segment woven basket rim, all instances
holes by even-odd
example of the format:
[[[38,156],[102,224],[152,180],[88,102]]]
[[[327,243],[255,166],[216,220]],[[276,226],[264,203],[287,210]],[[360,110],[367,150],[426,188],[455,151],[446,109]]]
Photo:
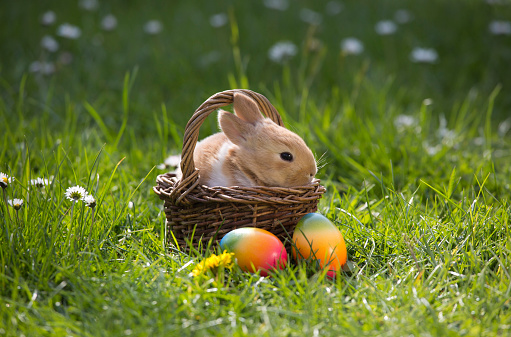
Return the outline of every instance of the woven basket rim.
[[[205,203],[209,202],[228,203],[236,202],[253,204],[268,203],[287,205],[292,204],[300,204],[309,199],[317,199],[319,194],[324,194],[325,188],[320,183],[320,179],[314,179],[311,184],[306,185],[289,187],[245,186],[231,186],[227,187],[221,186],[214,186],[198,185],[183,198],[188,203]],[[157,186],[153,187],[154,192],[164,199],[172,200],[172,196],[175,185],[179,182],[174,173],[166,173],[157,176]]]

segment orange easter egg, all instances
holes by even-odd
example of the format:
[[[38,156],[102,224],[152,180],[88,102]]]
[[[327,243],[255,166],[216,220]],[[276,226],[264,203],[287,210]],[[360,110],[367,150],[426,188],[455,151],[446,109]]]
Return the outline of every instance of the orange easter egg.
[[[318,213],[309,213],[300,219],[295,228],[293,236],[293,241],[295,245],[292,250],[293,257],[298,260],[303,259],[309,259],[318,260],[321,268],[328,268],[328,275],[332,276],[347,262],[347,252],[344,239],[338,228],[326,217]]]

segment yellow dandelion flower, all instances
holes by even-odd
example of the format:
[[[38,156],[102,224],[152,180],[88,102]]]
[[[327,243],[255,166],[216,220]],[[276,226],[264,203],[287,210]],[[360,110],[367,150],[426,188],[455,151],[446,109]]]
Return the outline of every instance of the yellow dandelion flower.
[[[234,254],[235,253],[228,253],[225,249],[224,251],[219,257],[219,264],[220,264],[226,268],[230,269],[233,267],[234,263],[234,258],[233,260]]]
[[[193,269],[192,274],[195,277],[201,275],[205,273],[209,270],[215,271],[220,267],[231,269],[234,264],[234,258],[233,260],[234,253],[228,253],[225,250],[222,254],[218,255],[213,254],[206,259],[196,264],[195,268]]]
[[[212,256],[207,259],[206,259],[205,263],[207,268],[210,269],[218,268],[219,266],[220,261],[219,257],[214,254]]]
[[[203,262],[197,264],[192,272],[192,274],[195,278],[196,277],[204,273],[205,271],[205,267]]]

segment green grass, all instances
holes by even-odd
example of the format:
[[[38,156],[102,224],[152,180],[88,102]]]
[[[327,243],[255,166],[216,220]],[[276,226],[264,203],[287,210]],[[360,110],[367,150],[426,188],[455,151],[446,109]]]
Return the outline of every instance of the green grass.
[[[266,8],[262,2],[165,2],[115,1],[102,4],[91,13],[70,2],[11,2],[0,5],[0,171],[16,179],[0,195],[0,336],[157,336],[161,335],[276,336],[511,336],[511,236],[510,225],[511,161],[510,112],[511,104],[511,36],[490,34],[487,27],[492,20],[511,20],[511,5],[475,1],[451,2],[437,1],[344,1],[342,11],[333,17],[325,13],[325,2],[293,1],[285,12]],[[167,171],[158,166],[168,154],[179,153],[185,124],[195,109],[214,92],[243,86],[266,95],[282,114],[287,126],[301,135],[325,165],[317,175],[328,189],[318,209],[341,229],[353,268],[332,281],[313,266],[294,262],[266,279],[234,268],[219,279],[190,277],[195,264],[217,250],[184,253],[167,246],[163,204],[151,190],[157,175]],[[83,34],[77,41],[56,37],[61,47],[54,54],[40,48],[42,35],[55,35],[57,25],[65,22],[80,26]],[[377,20],[392,19],[397,9],[409,9],[414,20],[400,25],[393,36],[379,36],[373,31]],[[273,63],[267,56],[268,49],[279,40],[291,40],[299,52],[284,64]],[[94,213],[80,201],[73,206],[63,193],[75,184],[85,187],[98,201]],[[408,58],[413,47],[435,48],[440,56],[435,64],[412,63]],[[342,38],[356,36],[366,46],[362,55],[344,55],[339,51]],[[56,73],[49,75],[29,72],[29,64],[36,60],[56,62]],[[300,9],[309,8],[322,14],[322,23],[316,28],[300,20]],[[150,37],[142,31],[145,22],[153,19],[163,21],[163,32]],[[115,13],[119,26],[110,33],[99,29],[102,16]],[[40,26],[40,15],[51,8],[57,15],[57,23],[49,27]],[[209,17],[225,12],[229,23],[216,29],[210,26]],[[217,131],[213,117],[202,128],[201,137]],[[30,179],[47,178],[51,184],[40,189],[30,185]],[[16,212],[5,199],[22,198],[24,205]],[[69,66],[60,61],[64,51],[73,54]]]

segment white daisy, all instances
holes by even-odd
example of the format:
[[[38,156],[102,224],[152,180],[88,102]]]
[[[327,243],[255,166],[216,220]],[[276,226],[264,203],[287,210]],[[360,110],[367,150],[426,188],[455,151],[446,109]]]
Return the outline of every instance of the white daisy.
[[[41,24],[47,26],[52,25],[56,20],[56,15],[54,11],[49,10],[42,15],[41,20]]]
[[[378,22],[375,26],[375,30],[377,34],[382,35],[390,35],[394,34],[397,30],[397,25],[391,20],[383,20]]]
[[[364,46],[362,42],[358,39],[353,37],[349,37],[341,41],[341,49],[345,54],[349,54],[356,55],[361,54],[364,50]]]
[[[181,160],[181,156],[179,155],[171,155],[167,158],[166,158],[163,164],[166,166],[171,167],[178,167],[180,164]]]
[[[33,61],[29,66],[29,71],[32,72],[37,73],[41,73],[44,75],[50,75],[55,72],[56,69],[54,64],[50,62],[46,62],[42,61],[43,62],[37,61]]]
[[[56,52],[59,48],[59,44],[53,37],[49,35],[45,35],[42,39],[41,42],[41,46],[45,49],[51,52]]]
[[[117,20],[115,16],[111,14],[107,15],[102,19],[101,24],[102,29],[106,31],[110,31],[116,28],[117,26]]]
[[[411,61],[417,63],[434,63],[436,62],[438,58],[438,54],[435,49],[429,48],[414,48],[410,56]]]
[[[99,6],[99,4],[97,0],[80,0],[79,4],[81,8],[82,8],[88,11],[92,11],[96,10]]]
[[[94,197],[92,195],[88,194],[83,198],[83,200],[87,207],[94,208],[96,205],[96,201]]]
[[[75,202],[83,199],[87,194],[86,190],[83,187],[79,186],[74,186],[68,188],[65,193],[66,196],[70,201]]]
[[[307,8],[303,8],[300,12],[300,19],[303,21],[312,25],[319,25],[322,21],[322,15],[319,13]]]
[[[415,126],[418,122],[416,118],[412,116],[406,115],[399,115],[394,119],[394,123],[395,127],[401,131],[407,128]]]
[[[431,98],[427,98],[423,100],[422,104],[426,106],[432,105],[433,104],[433,100]]]
[[[161,32],[163,28],[163,26],[161,22],[157,20],[149,20],[144,26],[144,31],[148,34],[153,35],[157,34]]]
[[[81,30],[79,27],[72,25],[68,23],[64,23],[59,26],[57,31],[57,35],[66,38],[72,39],[76,39],[80,37],[81,35]]]
[[[31,179],[30,184],[36,187],[42,187],[46,186],[50,184],[49,180],[45,178],[37,178],[35,179]]]
[[[12,207],[17,211],[18,210],[22,207],[23,203],[23,201],[22,199],[18,199],[14,198],[16,199],[10,199],[8,200],[8,204]]]
[[[289,59],[297,54],[298,50],[297,46],[293,43],[289,41],[281,41],[273,45],[268,52],[268,57],[273,61],[279,63],[283,63]]]
[[[333,16],[338,14],[342,11],[343,7],[342,3],[341,3],[337,1],[329,1],[326,5],[326,11],[328,14]]]
[[[289,6],[289,1],[287,0],[264,0],[263,2],[266,7],[272,9],[283,11],[287,10]]]
[[[493,20],[495,21],[490,22],[489,26],[489,30],[492,34],[497,35],[511,35],[511,22],[509,21]]]
[[[219,14],[212,15],[209,19],[210,25],[215,28],[218,28],[223,26],[227,24],[228,22],[228,18],[227,14],[223,13],[217,13]]]
[[[3,188],[7,188],[8,186],[14,179],[13,177],[9,177],[9,176],[1,172],[0,173],[0,186]]]

